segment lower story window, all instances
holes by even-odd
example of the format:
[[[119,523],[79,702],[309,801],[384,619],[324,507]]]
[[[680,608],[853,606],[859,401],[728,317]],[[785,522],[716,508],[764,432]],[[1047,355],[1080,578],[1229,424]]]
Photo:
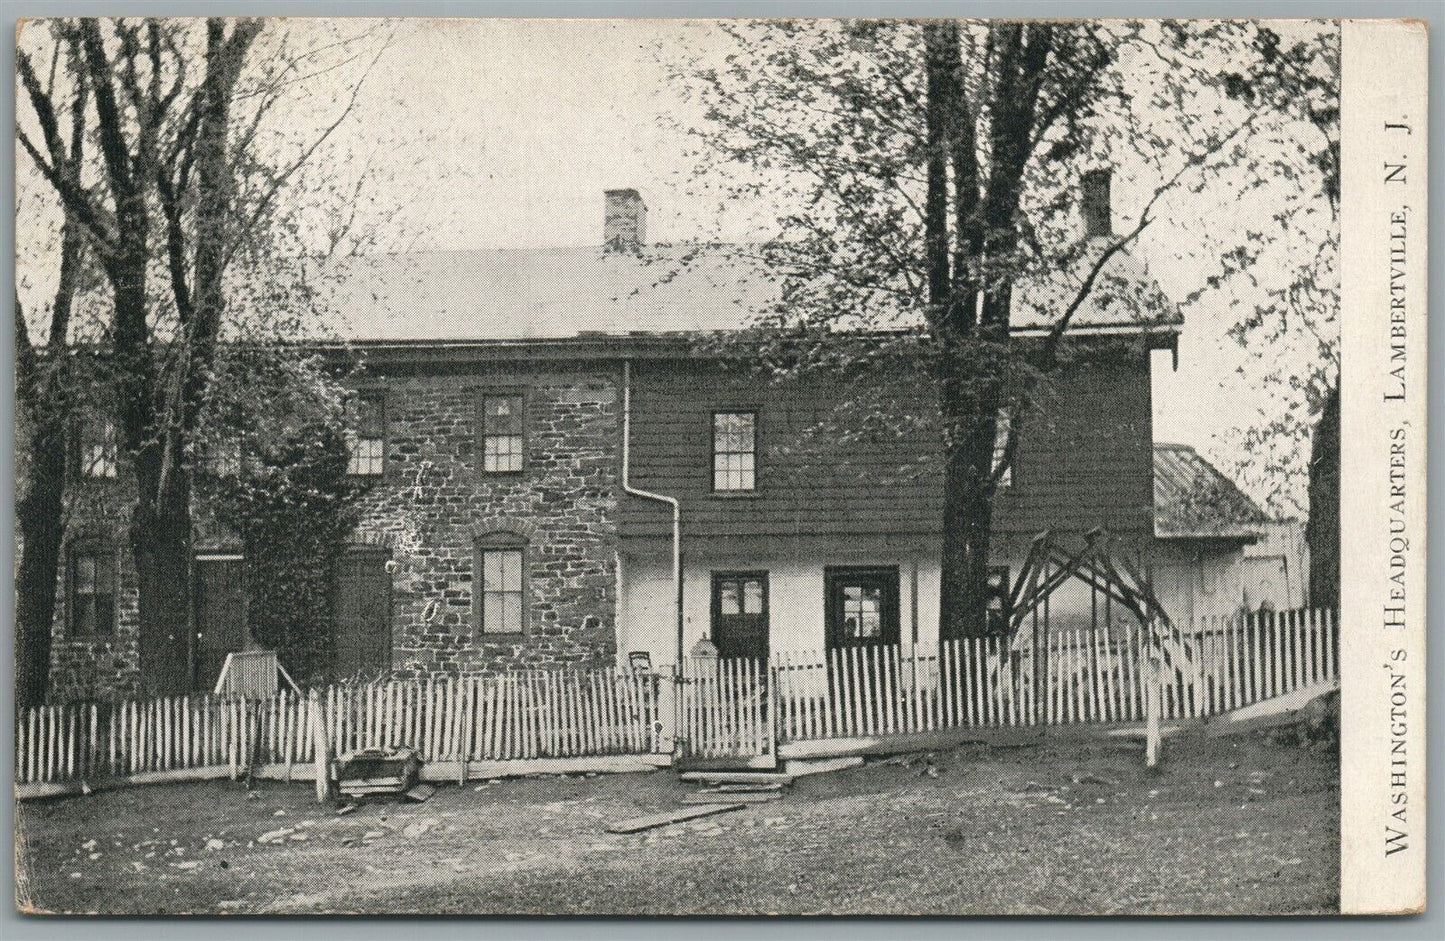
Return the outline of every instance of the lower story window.
[[[523,633],[525,626],[524,584],[524,550],[520,547],[483,548],[478,550],[481,590],[481,601],[478,612],[480,632],[497,634],[506,633]]]
[[[109,636],[114,633],[116,557],[112,551],[93,547],[80,547],[72,551],[70,562],[70,632],[73,637]]]

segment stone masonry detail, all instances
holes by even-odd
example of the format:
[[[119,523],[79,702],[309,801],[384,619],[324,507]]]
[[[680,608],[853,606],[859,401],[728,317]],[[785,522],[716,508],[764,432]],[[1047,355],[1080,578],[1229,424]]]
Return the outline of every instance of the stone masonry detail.
[[[557,666],[585,667],[612,663],[616,648],[615,622],[619,432],[618,396],[614,377],[602,370],[563,366],[540,370],[513,369],[480,376],[410,376],[385,378],[386,468],[363,497],[356,541],[390,546],[392,577],[392,669],[402,675]],[[504,533],[525,549],[528,626],[523,635],[488,636],[477,632],[473,615],[473,563],[477,538]],[[486,474],[476,460],[478,403],[482,395],[494,392],[525,393],[525,467],[519,474]]]

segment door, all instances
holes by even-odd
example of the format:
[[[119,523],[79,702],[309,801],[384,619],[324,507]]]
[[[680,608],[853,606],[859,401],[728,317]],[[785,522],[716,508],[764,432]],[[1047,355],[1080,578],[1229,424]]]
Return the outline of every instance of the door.
[[[386,570],[387,552],[373,550],[359,550],[343,553],[336,564],[335,674],[343,677],[363,673],[371,674],[388,670],[390,666],[390,577]]]
[[[880,729],[887,708],[886,691],[897,686],[883,682],[887,662],[882,648],[897,646],[900,642],[899,573],[897,567],[826,568],[825,625],[830,667],[829,680],[833,702],[851,702],[861,704],[864,729]]]
[[[748,768],[771,768],[776,766],[768,672],[769,641],[767,572],[714,572],[712,576],[711,633],[719,658],[695,658],[686,665],[677,692],[678,767],[711,769]]]
[[[720,657],[726,659],[747,658],[766,662],[769,653],[768,576],[767,572],[714,572],[712,578],[712,638]]]
[[[193,662],[192,687],[198,691],[212,691],[220,675],[227,654],[245,649],[247,636],[243,571],[243,560],[239,557],[218,557],[214,558],[199,558],[194,562],[196,633]]]

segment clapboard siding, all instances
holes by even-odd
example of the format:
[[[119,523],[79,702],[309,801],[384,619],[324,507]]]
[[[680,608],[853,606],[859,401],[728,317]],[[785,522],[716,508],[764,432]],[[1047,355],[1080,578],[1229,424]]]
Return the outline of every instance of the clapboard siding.
[[[933,421],[896,438],[870,437],[842,447],[823,443],[811,449],[798,447],[800,437],[822,431],[821,442],[833,440],[826,429],[851,424],[834,405],[858,394],[836,384],[812,379],[779,386],[697,361],[639,363],[633,374],[632,484],[681,499],[685,536],[825,534],[938,533],[943,487],[938,462],[937,406],[930,389],[915,377],[894,379],[889,401]],[[1123,536],[1152,528],[1152,436],[1148,353],[1142,350],[1114,351],[1072,362],[1041,397],[1048,411],[1033,416],[1022,436],[1013,485],[1001,493],[996,530],[1002,533],[1034,533],[1046,528],[1077,533],[1101,525]],[[716,410],[757,409],[759,434],[758,489],[753,495],[715,494],[711,491],[711,419]],[[628,497],[621,510],[622,536],[660,536],[670,531],[670,516],[664,506]]]

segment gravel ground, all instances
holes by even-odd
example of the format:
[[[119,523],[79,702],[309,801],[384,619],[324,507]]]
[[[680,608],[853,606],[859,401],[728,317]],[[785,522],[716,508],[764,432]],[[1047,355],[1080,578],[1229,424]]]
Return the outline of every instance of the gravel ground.
[[[626,837],[605,833],[606,822],[672,808],[693,789],[665,770],[653,774],[521,779],[441,789],[424,804],[366,804],[344,815],[316,803],[309,784],[265,784],[250,792],[233,782],[148,787],[24,804],[17,811],[18,903],[35,912],[175,913],[960,914],[1327,913],[1338,907],[1338,765],[1336,752],[1249,738],[1213,739],[1171,739],[1159,774],[1146,774],[1137,746],[1068,744],[1014,749],[969,748],[871,762],[862,768],[799,779],[780,801]]]

